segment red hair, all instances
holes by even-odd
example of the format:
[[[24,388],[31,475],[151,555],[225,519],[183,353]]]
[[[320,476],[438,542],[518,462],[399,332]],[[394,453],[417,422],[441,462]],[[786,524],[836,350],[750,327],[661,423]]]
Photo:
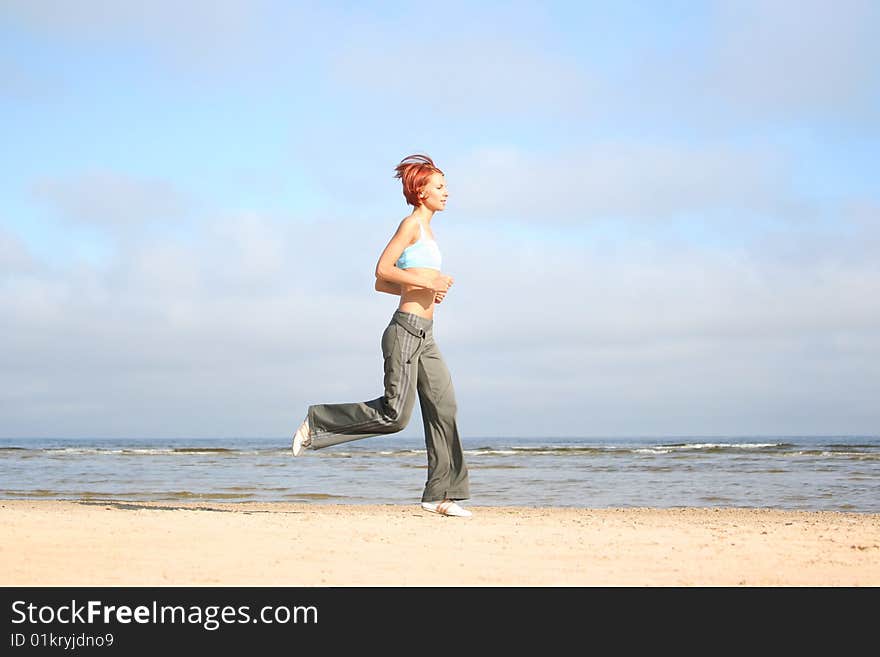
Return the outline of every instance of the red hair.
[[[431,175],[435,173],[444,174],[441,170],[435,166],[430,157],[420,154],[414,154],[403,159],[395,169],[396,173],[394,177],[401,179],[403,187],[403,193],[408,203],[416,208],[420,205],[419,194],[426,185]]]

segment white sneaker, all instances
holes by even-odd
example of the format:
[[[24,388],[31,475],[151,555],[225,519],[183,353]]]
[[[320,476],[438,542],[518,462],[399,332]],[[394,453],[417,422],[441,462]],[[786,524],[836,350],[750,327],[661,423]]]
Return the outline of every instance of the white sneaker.
[[[470,517],[474,514],[460,506],[454,500],[445,500],[438,502],[422,502],[421,505],[424,510],[443,515],[459,517]]]
[[[299,456],[303,450],[309,448],[311,445],[311,440],[308,422],[308,416],[306,418],[294,434],[292,442],[292,451],[294,456]]]

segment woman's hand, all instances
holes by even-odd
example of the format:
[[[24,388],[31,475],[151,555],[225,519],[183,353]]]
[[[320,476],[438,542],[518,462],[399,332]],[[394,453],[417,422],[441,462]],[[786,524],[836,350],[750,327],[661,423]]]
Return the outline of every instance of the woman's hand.
[[[440,273],[432,280],[429,289],[433,289],[435,293],[441,292],[445,294],[454,282],[453,277]]]
[[[452,277],[444,274],[439,274],[434,280],[433,286],[434,294],[434,303],[438,304],[442,302],[454,281]]]

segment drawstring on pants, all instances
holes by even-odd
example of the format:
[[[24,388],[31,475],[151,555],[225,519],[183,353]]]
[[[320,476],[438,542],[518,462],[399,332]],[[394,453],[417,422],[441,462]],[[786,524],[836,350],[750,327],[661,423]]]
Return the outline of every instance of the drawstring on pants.
[[[394,316],[394,321],[408,332],[420,339],[420,341],[411,355],[407,358],[406,363],[411,364],[412,359],[418,351],[421,346],[422,342],[426,336],[426,332],[423,328],[418,328],[404,322],[396,316]]]

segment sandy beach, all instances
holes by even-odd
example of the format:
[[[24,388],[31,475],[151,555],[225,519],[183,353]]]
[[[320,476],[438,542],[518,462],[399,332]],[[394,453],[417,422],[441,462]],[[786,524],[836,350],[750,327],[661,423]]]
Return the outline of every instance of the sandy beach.
[[[656,586],[880,586],[880,514],[733,509],[598,509],[471,507],[475,517],[464,519],[441,517],[412,506],[359,506],[280,503],[145,503],[0,500],[0,586]]]

